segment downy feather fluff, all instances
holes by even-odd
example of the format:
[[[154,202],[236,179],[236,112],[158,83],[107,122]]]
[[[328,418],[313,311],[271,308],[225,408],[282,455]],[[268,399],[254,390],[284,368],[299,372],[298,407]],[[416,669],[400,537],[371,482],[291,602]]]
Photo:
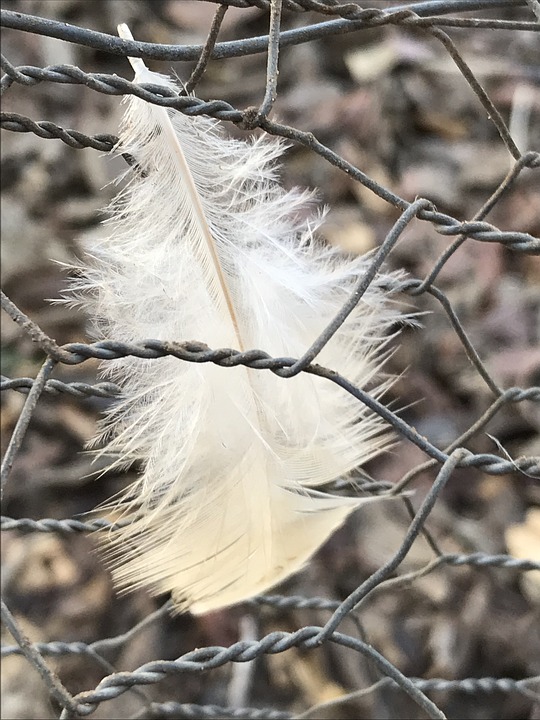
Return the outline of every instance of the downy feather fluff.
[[[107,536],[113,574],[120,587],[148,586],[153,593],[171,592],[179,609],[202,614],[263,592],[297,570],[357,507],[368,500],[323,494],[320,487],[347,474],[379,453],[390,442],[379,418],[334,383],[303,373],[286,381],[267,371],[183,362],[171,357],[151,361],[129,357],[106,363],[106,371],[123,387],[123,398],[109,411],[101,437],[119,465],[141,460],[143,469],[138,481],[108,506],[134,519],[130,525]],[[97,336],[130,342],[151,338],[163,340],[199,340],[213,348],[262,349],[274,356],[300,357],[338,311],[369,262],[368,256],[351,258],[317,240],[315,233],[322,220],[310,193],[283,189],[278,182],[276,163],[284,151],[281,142],[262,138],[245,141],[226,137],[216,121],[161,108],[130,95],[120,130],[120,149],[135,156],[138,167],[109,210],[108,235],[92,247],[72,291],[96,319]],[[379,396],[390,381],[378,379],[391,328],[399,314],[386,299],[393,276],[376,277],[354,312],[318,356],[317,362],[340,372],[360,388],[369,384]],[[147,69],[142,60],[132,59],[137,81],[175,88],[175,81]]]

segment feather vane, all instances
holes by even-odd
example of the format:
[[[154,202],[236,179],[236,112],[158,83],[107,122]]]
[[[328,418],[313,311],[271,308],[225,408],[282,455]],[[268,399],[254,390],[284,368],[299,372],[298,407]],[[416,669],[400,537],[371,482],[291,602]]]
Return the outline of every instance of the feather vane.
[[[151,361],[128,357],[107,364],[107,371],[123,388],[123,399],[108,412],[101,438],[120,465],[142,460],[143,474],[110,506],[134,517],[132,524],[108,536],[114,577],[121,587],[147,586],[155,593],[172,592],[179,609],[202,613],[238,602],[268,589],[299,569],[349,514],[367,500],[322,493],[322,486],[344,476],[385,449],[390,441],[379,419],[332,382],[303,373],[286,381],[267,371],[185,363],[169,357]],[[285,149],[280,142],[263,138],[246,141],[226,137],[215,119],[186,116],[130,96],[120,130],[120,149],[135,156],[139,169],[112,204],[108,234],[91,249],[81,277],[72,288],[96,319],[96,334],[128,342],[149,338],[164,340],[198,339],[211,347],[260,348],[275,356],[299,357],[339,310],[370,258],[349,257],[317,240],[316,231],[323,220],[311,193],[281,188],[276,164]],[[400,316],[383,289],[394,277],[379,274],[345,323],[322,351],[316,361],[341,373],[360,387],[373,386],[378,396],[390,381],[377,379],[387,348],[389,330]],[[137,81],[176,89],[175,81],[147,69],[142,60],[132,59]]]

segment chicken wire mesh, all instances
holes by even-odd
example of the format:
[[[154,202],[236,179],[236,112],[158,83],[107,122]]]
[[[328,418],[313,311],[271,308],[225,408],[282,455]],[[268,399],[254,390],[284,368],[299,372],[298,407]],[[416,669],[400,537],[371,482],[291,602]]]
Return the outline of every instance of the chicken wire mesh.
[[[538,447],[538,329],[538,213],[533,210],[540,163],[531,117],[538,112],[538,52],[525,39],[540,30],[537,0],[431,0],[411,4],[319,2],[315,0],[228,0],[207,13],[207,3],[17,3],[1,12],[5,33],[2,128],[29,137],[60,140],[68,149],[112,150],[116,136],[87,130],[110,122],[111,104],[104,110],[95,97],[131,95],[193,115],[210,115],[245,131],[257,129],[287,139],[300,153],[299,176],[340,184],[376,223],[373,263],[340,313],[301,358],[273,358],[262,350],[211,349],[195,341],[74,342],[64,328],[57,332],[69,342],[53,341],[54,323],[20,295],[20,269],[7,277],[1,307],[23,332],[8,334],[4,366],[36,369],[35,377],[2,377],[4,409],[3,433],[9,435],[2,466],[2,484],[9,516],[2,516],[5,545],[3,598],[4,717],[234,717],[241,718],[460,717],[536,717],[540,670],[534,616],[540,566],[534,528],[540,470]],[[84,463],[57,463],[45,476],[28,458],[39,426],[53,436],[63,426],[50,419],[60,401],[69,427],[82,424],[68,398],[100,408],[120,391],[113,383],[92,381],[96,362],[128,355],[149,359],[172,355],[179,361],[250,367],[286,378],[305,371],[334,382],[383,417],[412,452],[372,468],[378,482],[362,476],[357,481],[361,491],[375,493],[392,487],[417,491],[404,501],[394,547],[372,553],[364,566],[358,561],[353,520],[308,571],[308,579],[288,581],[283,595],[264,596],[208,618],[172,617],[168,601],[158,609],[146,595],[115,599],[99,572],[86,533],[114,528],[111,519],[69,517],[96,504],[81,479],[89,469]],[[392,191],[404,169],[362,171],[362,157],[349,143],[332,143],[332,124],[297,115],[299,127],[275,121],[274,115],[295,116],[294,101],[279,106],[281,87],[294,63],[311,62],[314,56],[286,54],[316,45],[318,52],[347,53],[347,69],[359,87],[381,89],[381,77],[400,71],[407,82],[421,64],[413,57],[423,38],[443,49],[435,58],[451,58],[454,74],[436,62],[422,82],[432,84],[440,71],[452,105],[458,102],[456,79],[487,118],[472,118],[504,154],[505,172],[499,166],[473,198],[484,197],[468,220],[459,220],[447,175],[438,168],[424,194]],[[438,429],[421,419],[427,405],[395,412],[317,361],[317,354],[356,304],[383,262],[417,270],[406,248],[427,254],[417,278],[412,271],[400,290],[417,309],[431,311],[415,338],[446,322],[451,331],[440,345],[453,364],[466,357],[469,369],[453,377],[450,367],[443,368],[466,406],[467,394],[478,398],[469,413],[443,406],[436,419],[461,411],[460,421]],[[526,277],[527,304],[533,319],[526,342],[533,352],[522,372],[496,372],[482,357],[486,348],[455,279],[467,269],[459,264],[448,281],[445,272],[472,245],[475,273],[484,264],[508,262],[514,278]],[[198,93],[216,66],[230,98],[261,98],[243,110],[225,98],[208,101],[133,83],[120,77],[128,54],[150,60],[191,61],[188,89]],[[484,33],[527,57],[521,66],[512,58],[494,73],[513,78],[510,102],[485,67],[469,65],[466,56]],[[499,521],[497,542],[482,543],[482,515],[472,519],[481,529],[475,535],[455,506],[478,500],[462,486],[475,487],[486,507],[513,512]],[[32,197],[20,197],[21,164],[35,161],[35,145],[5,146],[5,186],[19,202],[32,205]],[[19,57],[39,56],[37,38],[43,40],[43,58],[62,56],[63,40],[76,45],[80,60],[105,66],[105,72],[88,72],[75,64],[20,65]],[[135,37],[154,36],[161,42],[133,42],[63,21],[85,15],[93,5],[90,26],[112,30],[118,20],[134,25]],[[26,116],[27,97],[46,85],[39,107],[79,121],[80,130]],[[429,132],[453,140],[464,136],[439,95],[442,111],[430,117]],[[207,33],[204,45],[163,43],[166,32],[178,40],[175,22]],[[422,393],[437,404],[433,386],[420,384],[413,371],[422,358],[414,353],[408,357],[414,393],[401,395],[412,405]],[[400,109],[402,125],[419,109],[401,102],[404,86],[392,83],[381,92]],[[321,94],[322,109],[340,101],[321,79],[299,75],[298,82]],[[71,237],[97,220],[77,204]],[[51,162],[26,186],[37,194],[42,184],[53,183]],[[405,43],[406,53],[389,60],[382,50],[388,37]],[[78,84],[88,98],[79,114],[70,95]],[[235,58],[247,58],[242,79],[226,67]],[[510,522],[525,532],[525,542],[511,543]],[[307,156],[325,161],[311,174],[304,167]],[[508,113],[498,110],[486,88],[491,84]],[[523,651],[500,662],[514,639]],[[478,173],[490,158],[476,154],[471,163]],[[20,338],[32,340],[18,349],[25,362],[12,358]],[[489,624],[483,635],[474,629],[485,614]],[[102,187],[96,179],[85,191],[99,196]],[[512,434],[526,439],[511,454]],[[355,237],[365,238],[366,225],[355,224]],[[312,134],[310,122],[320,127],[325,143]],[[100,109],[93,118],[85,113],[91,101]],[[50,538],[53,545],[33,545],[33,538]],[[54,190],[68,194],[69,177]],[[377,518],[387,534],[391,518]],[[369,516],[362,513],[359,522],[370,530]],[[93,177],[104,178],[87,157]],[[43,508],[52,508],[57,517],[44,517]],[[422,149],[414,145],[403,150],[413,155]],[[486,668],[507,672],[489,677]],[[23,484],[33,471],[36,484]],[[498,227],[484,219],[496,215]],[[250,36],[262,26],[267,34]]]

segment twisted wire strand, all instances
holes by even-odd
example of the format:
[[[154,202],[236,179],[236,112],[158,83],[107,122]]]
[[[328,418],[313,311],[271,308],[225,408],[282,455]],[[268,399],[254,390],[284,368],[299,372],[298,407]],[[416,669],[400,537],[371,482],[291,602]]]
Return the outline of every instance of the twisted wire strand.
[[[74,382],[66,382],[55,379],[50,379],[45,384],[44,391],[53,395],[65,394],[82,399],[90,397],[113,398],[122,393],[122,388],[116,384],[111,382],[90,383]],[[540,387],[525,388],[515,387],[504,391],[505,402],[540,401]],[[36,381],[30,377],[8,378],[1,375],[0,391],[11,389],[26,394]]]
[[[167,676],[193,672],[199,673],[220,667],[230,662],[248,662],[267,654],[277,654],[294,647],[310,649],[319,645],[318,636],[322,628],[315,626],[308,626],[291,633],[280,631],[273,632],[256,641],[240,641],[228,647],[219,646],[202,648],[185,654],[173,661],[156,661],[147,663],[130,673],[116,673],[103,678],[94,690],[80,693],[73,698],[78,714],[84,716],[91,714],[97,704],[118,697],[135,685],[147,686],[157,683]],[[332,643],[355,650],[369,658],[386,674],[397,682],[402,690],[406,692],[425,710],[429,717],[445,719],[445,717],[431,700],[407,678],[373,648],[357,638],[336,632],[328,639]],[[63,711],[61,718],[69,718],[69,712]]]
[[[194,342],[179,343],[154,340],[148,340],[137,343],[128,343],[106,340],[90,344],[74,343],[63,346],[62,351],[65,355],[62,361],[71,364],[78,364],[90,358],[109,360],[130,356],[147,359],[154,359],[170,356],[189,362],[202,363],[210,362],[222,367],[234,367],[240,365],[259,370],[270,370],[279,376],[282,369],[292,367],[297,361],[291,358],[275,358],[260,350],[251,350],[242,352],[227,348],[212,350],[202,343]],[[356,387],[345,378],[334,371],[318,365],[309,365],[301,371],[322,377],[342,387],[390,423],[395,429],[429,455],[440,462],[445,462],[449,457],[429,442],[406,423],[402,419],[364,391]],[[540,458],[523,457],[512,460],[503,459],[493,454],[484,453],[468,456],[462,460],[462,466],[471,466],[481,468],[485,473],[498,475],[516,471],[524,472],[540,477]],[[540,392],[540,388],[534,388],[532,394],[534,400]]]
[[[91,136],[79,131],[60,127],[55,123],[48,121],[35,121],[18,113],[8,112],[0,112],[0,128],[14,132],[23,133],[30,132],[43,139],[58,139],[74,149],[80,149],[91,148],[106,152],[114,150],[117,146],[119,138],[112,134],[99,134]],[[239,124],[245,122],[245,112],[236,109],[237,115],[230,115],[235,109],[224,101],[214,101],[208,102],[192,97],[185,99],[197,101],[197,107],[204,106],[205,110],[204,114],[224,120],[218,113],[223,109],[229,113],[226,118]],[[518,172],[526,168],[534,169],[540,167],[540,153],[531,150],[519,157]],[[186,114],[202,114],[191,109],[189,102],[177,108]],[[39,70],[46,75],[45,79],[55,82],[54,75],[48,76],[47,69],[24,66],[35,70]],[[302,138],[302,133],[294,134],[295,130],[291,127],[291,140]],[[152,94],[156,104],[161,104],[161,95]],[[146,84],[145,88],[154,87]],[[57,66],[63,68],[72,66]]]
[[[386,9],[369,8],[365,10],[354,4],[349,4],[350,12],[343,6],[332,6],[328,3],[317,3],[318,9],[328,15],[342,15],[339,18],[280,32],[280,46],[294,45],[326,37],[384,25],[406,25],[412,27],[434,28],[438,26],[501,29],[538,32],[538,24],[534,21],[507,21],[499,19],[457,18],[448,16],[449,12],[471,11],[513,6],[526,6],[526,0],[430,0]],[[12,29],[48,36],[119,55],[161,60],[198,60],[204,49],[202,45],[182,46],[123,40],[118,37],[68,24],[9,10],[0,10],[0,25]],[[259,37],[218,43],[213,47],[211,55],[215,60],[266,52],[269,41],[268,35]],[[239,0],[245,4],[238,6],[246,7],[258,4],[258,0]],[[287,0],[284,6],[295,10],[291,0]],[[270,7],[269,0],[264,1],[264,10]],[[236,4],[231,1],[224,4]]]
[[[294,720],[294,715],[270,709],[236,708],[228,708],[212,705],[205,706],[172,702],[152,703],[148,709],[131,717],[136,718],[178,716],[196,720],[204,718],[245,718],[251,720],[259,720],[263,718],[270,720]],[[533,677],[517,681],[510,678],[494,678],[486,677],[450,681],[436,678],[427,680],[419,678],[410,678],[417,687],[425,692],[459,692],[471,694],[496,692],[509,694],[514,693],[538,701],[538,694],[530,689],[530,685],[539,685],[540,677]],[[368,694],[373,691],[382,689],[394,691],[399,688],[392,680],[382,679],[370,687],[343,697],[331,703],[334,708],[351,697]],[[327,702],[311,709],[299,716],[295,720],[312,717],[312,713],[325,709]]]
[[[101,398],[112,398],[120,394],[122,390],[117,384],[110,382],[102,382],[93,384],[80,382],[65,382],[55,379],[50,379],[45,384],[44,391],[52,395],[66,394],[78,398],[98,397]],[[2,375],[0,382],[0,391],[11,389],[26,393],[32,388],[34,381],[31,377],[11,378]]]
[[[170,89],[150,84],[136,84],[121,78],[100,73],[86,73],[74,66],[55,66],[44,68],[22,66],[11,69],[1,82],[5,88],[5,78],[26,84],[34,84],[45,80],[53,82],[83,84],[99,92],[114,95],[132,94],[153,104],[174,108],[190,116],[206,115],[241,125],[245,119],[245,113],[234,108],[224,100],[204,101],[192,96],[180,96]],[[478,241],[503,243],[514,251],[540,255],[540,239],[527,233],[512,231],[502,231],[486,221],[462,222],[444,213],[437,211],[427,199],[418,210],[417,217],[430,222],[438,233],[444,236],[466,236]],[[367,187],[384,200],[405,211],[412,205],[366,175],[321,143],[311,134],[273,122],[261,115],[257,124],[268,133],[289,139],[310,148],[322,157],[343,170]],[[34,132],[41,137],[60,139],[75,148],[92,147],[99,149],[114,147],[116,138],[110,135],[86,136],[88,144],[84,146],[85,136],[77,131],[65,130],[54,124],[44,121],[38,123],[13,113],[2,113],[0,119],[2,128],[18,132]],[[523,167],[540,168],[540,153],[530,151],[523,160],[520,156]],[[1,62],[5,70],[5,58]]]

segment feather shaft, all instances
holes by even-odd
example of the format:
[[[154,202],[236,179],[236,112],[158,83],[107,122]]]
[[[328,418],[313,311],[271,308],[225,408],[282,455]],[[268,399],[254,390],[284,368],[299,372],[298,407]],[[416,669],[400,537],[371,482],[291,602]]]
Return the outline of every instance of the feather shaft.
[[[226,306],[231,318],[240,351],[245,349],[242,342],[231,296],[220,263],[213,238],[206,219],[194,181],[181,146],[175,133],[166,110],[157,106],[155,112],[160,115],[163,129],[170,143],[171,148],[177,155],[179,168],[187,188],[197,222],[209,252],[223,295]],[[153,77],[141,58],[127,58],[135,71],[135,82],[153,82]],[[134,40],[133,36],[127,24],[119,24],[118,29],[119,36],[125,39]]]

